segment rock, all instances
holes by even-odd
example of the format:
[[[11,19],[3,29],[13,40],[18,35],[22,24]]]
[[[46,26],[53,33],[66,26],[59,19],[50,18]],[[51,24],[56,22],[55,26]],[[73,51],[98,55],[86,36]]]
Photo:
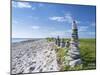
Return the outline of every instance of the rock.
[[[60,47],[60,41],[61,43],[59,36],[58,36],[56,40],[56,45]]]
[[[82,63],[81,59],[75,59],[77,60],[73,60],[68,64],[72,67],[74,67],[74,66],[82,64]]]
[[[33,71],[35,68],[36,67],[30,67],[29,71]]]
[[[79,47],[78,44],[79,46],[78,37],[78,31],[77,26],[75,21],[73,21],[72,28],[72,35],[70,44],[70,48],[67,54],[67,57],[66,62],[67,60],[66,64],[72,67],[77,66],[75,65],[80,65],[82,62],[80,55]]]
[[[68,40],[67,39],[66,46],[68,49],[70,45],[70,44]]]
[[[64,47],[66,47],[66,45],[64,39],[62,39],[61,45],[62,49]]]
[[[54,44],[55,46],[54,42],[52,42],[48,43],[45,39],[39,39],[41,40],[31,41],[28,40],[28,43],[27,41],[18,43],[13,43],[12,46],[12,66],[11,64],[12,68],[11,66],[12,70],[12,74],[24,73],[28,73],[41,72],[46,72],[55,71],[59,71],[59,69],[56,58],[56,53],[54,49]],[[53,69],[50,69],[51,68]]]

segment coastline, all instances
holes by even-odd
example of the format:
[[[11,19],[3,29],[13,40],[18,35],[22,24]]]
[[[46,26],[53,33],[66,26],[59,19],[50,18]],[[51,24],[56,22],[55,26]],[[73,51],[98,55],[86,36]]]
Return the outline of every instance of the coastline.
[[[28,73],[41,72],[59,71],[58,65],[57,64],[56,55],[54,47],[55,46],[54,42],[52,42],[48,43],[46,39],[42,39],[38,40],[28,40],[16,43],[12,43],[12,65],[11,70],[12,68],[12,74],[16,74],[20,73],[20,74],[24,73]]]

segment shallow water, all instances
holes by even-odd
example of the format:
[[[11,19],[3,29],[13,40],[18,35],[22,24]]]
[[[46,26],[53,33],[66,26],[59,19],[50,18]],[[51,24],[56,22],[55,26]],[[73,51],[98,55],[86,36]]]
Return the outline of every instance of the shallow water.
[[[12,43],[24,41],[29,40],[29,38],[12,38]]]

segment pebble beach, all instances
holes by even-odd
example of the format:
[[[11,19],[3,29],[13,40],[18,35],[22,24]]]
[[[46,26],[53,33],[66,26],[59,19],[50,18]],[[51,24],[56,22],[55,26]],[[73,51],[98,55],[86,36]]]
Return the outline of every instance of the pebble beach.
[[[47,42],[47,40],[45,39],[41,39],[37,40],[30,40],[14,43],[12,43],[12,47],[11,62],[11,70],[12,74],[16,74],[31,73],[42,72],[46,72],[59,71],[59,68],[57,62],[56,53],[54,47],[55,46],[54,42]]]

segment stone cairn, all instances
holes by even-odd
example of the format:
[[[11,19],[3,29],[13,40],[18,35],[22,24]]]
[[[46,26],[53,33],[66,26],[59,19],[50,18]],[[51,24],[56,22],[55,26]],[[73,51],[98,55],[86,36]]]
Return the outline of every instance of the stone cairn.
[[[65,43],[64,39],[62,39],[58,36],[59,37],[55,38],[55,43],[58,47],[63,48],[64,48],[64,47],[69,49],[67,53],[67,56],[65,58],[66,62],[65,62],[67,66],[74,67],[74,66],[82,64],[82,61],[80,56],[79,43],[78,36],[78,32],[77,25],[75,21],[73,21],[72,26],[72,32],[71,41],[66,40],[68,41],[66,42]]]
[[[62,48],[67,47],[68,48],[70,44],[68,40],[66,41],[68,42],[63,41],[65,40],[60,38],[59,37],[58,35],[57,40],[55,37],[55,43],[57,46]]]
[[[59,35],[56,40],[55,38],[56,42],[56,44],[59,48],[60,46],[60,40]]]
[[[69,41],[65,42],[63,38],[62,40],[59,36],[56,38],[55,39],[55,44],[59,47],[64,48],[65,47],[69,47],[70,44]]]
[[[77,65],[82,64],[82,62],[80,56],[79,44],[78,37],[78,32],[77,25],[75,21],[73,21],[72,26],[72,34],[70,43],[69,50],[67,54],[69,56],[66,57],[68,62],[67,61],[67,65],[70,65],[68,66],[73,67]]]
[[[62,48],[66,46],[66,41],[65,43],[64,39],[62,39],[61,44],[61,46]]]

